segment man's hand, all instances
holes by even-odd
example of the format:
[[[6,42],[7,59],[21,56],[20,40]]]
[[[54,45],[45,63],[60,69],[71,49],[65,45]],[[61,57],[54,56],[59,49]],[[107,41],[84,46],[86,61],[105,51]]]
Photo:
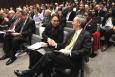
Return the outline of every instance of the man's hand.
[[[43,47],[47,48],[48,46],[48,44],[44,42],[42,45],[42,47]]]
[[[70,55],[71,51],[70,50],[62,49],[58,51],[66,55]]]
[[[115,25],[113,28],[114,32],[115,30]]]
[[[7,32],[15,32],[15,30],[14,30],[10,29],[12,30],[7,30]]]
[[[50,46],[52,42],[52,41],[51,37],[50,39],[49,37],[47,41]]]
[[[22,34],[18,33],[14,32],[16,33],[11,33],[12,36],[18,36]]]
[[[56,46],[57,44],[53,39],[51,42],[51,46]]]
[[[56,46],[58,44],[52,39],[48,38],[48,41],[47,41],[50,46]]]

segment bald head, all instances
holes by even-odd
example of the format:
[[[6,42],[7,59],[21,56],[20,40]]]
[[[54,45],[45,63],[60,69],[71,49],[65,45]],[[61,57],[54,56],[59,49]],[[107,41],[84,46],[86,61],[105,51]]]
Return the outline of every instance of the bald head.
[[[45,16],[50,16],[51,15],[51,11],[48,9],[46,10],[45,11]]]

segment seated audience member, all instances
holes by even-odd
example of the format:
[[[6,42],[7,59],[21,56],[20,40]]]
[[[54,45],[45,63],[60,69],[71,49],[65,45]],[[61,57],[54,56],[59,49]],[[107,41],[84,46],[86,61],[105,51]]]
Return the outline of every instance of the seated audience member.
[[[11,10],[11,11],[8,12],[9,22],[8,23],[8,27],[10,27],[12,23],[16,20],[17,16],[16,18],[16,13],[15,12]]]
[[[0,21],[0,30],[2,31],[7,29],[8,28],[8,24],[9,20],[8,15],[6,12],[3,12],[1,17],[2,21],[1,23]]]
[[[36,25],[40,24],[40,22],[41,24],[44,18],[42,14],[40,12],[39,8],[36,7],[34,10],[34,14],[36,15],[33,16],[33,20],[34,20]]]
[[[101,20],[101,18],[100,17],[95,15],[93,12],[89,11],[88,18],[87,16],[87,21],[88,21],[84,29],[91,33],[93,38],[92,52],[92,57],[97,55],[98,54],[98,50],[100,47],[100,32],[98,30],[98,25],[97,25]]]
[[[21,45],[21,44],[25,42],[30,43],[30,38],[27,42],[27,39],[31,37],[34,32],[35,34],[35,24],[34,20],[27,16],[27,13],[24,11],[19,11],[17,12],[19,16],[19,17],[20,18],[16,19],[12,26],[11,25],[10,30],[8,30],[4,36],[4,47],[3,45],[4,54],[0,59],[1,60],[5,60],[3,59],[9,58],[7,62],[6,61],[6,65],[8,65],[14,62],[16,59],[15,55],[17,50],[19,50],[19,49]]]
[[[84,57],[86,60],[86,57],[88,57],[90,53],[91,49],[91,45],[92,45],[91,41],[91,37],[90,33],[84,30],[83,29],[83,28],[85,24],[86,20],[84,17],[80,17],[78,16],[74,18],[73,23],[72,21],[74,31],[70,33],[65,42],[66,43],[58,44],[55,42],[51,45],[54,46],[58,46],[56,47],[61,49],[58,52],[58,50],[51,53],[47,53],[41,57],[39,61],[29,70],[23,71],[17,70],[13,72],[19,77],[32,77],[36,72],[39,76],[40,73],[43,73],[44,77],[51,77],[51,73],[53,68],[57,67],[57,68],[59,67],[63,69],[64,68],[69,68],[73,69],[75,68],[77,69],[77,73],[76,74],[78,73],[79,67],[80,65],[79,64],[81,60],[81,57]],[[72,75],[68,77],[73,77]]]
[[[45,52],[46,50],[46,52],[51,50],[56,49],[54,45],[53,47],[52,45],[55,41],[58,45],[59,44],[63,42],[64,32],[62,27],[59,27],[62,25],[59,25],[59,17],[57,15],[53,15],[52,17],[51,15],[51,18],[50,22],[46,27],[43,33],[42,34],[42,38],[43,36],[42,42],[44,42],[42,48],[37,50],[38,49],[34,50],[28,50],[30,49],[25,50],[29,53],[29,64],[30,62],[29,67],[31,69],[33,67],[43,54],[39,52]]]
[[[62,10],[59,10],[60,11],[57,11],[58,16],[59,15],[60,24],[63,29],[66,25],[66,19],[63,14]]]
[[[102,51],[105,51],[109,46],[109,40],[112,34],[113,34],[113,30],[115,30],[114,28],[113,21],[112,21],[114,17],[112,15],[112,10],[110,8],[104,19],[102,23],[101,30],[100,28],[101,36],[104,36],[104,46],[102,47]]]
[[[45,27],[49,24],[51,17],[51,12],[49,9],[45,10],[44,17],[44,18],[42,22],[43,25],[41,26]]]
[[[105,17],[105,16],[107,12],[107,11],[102,8],[101,5],[102,4],[96,4],[94,8],[95,12],[95,16],[96,15],[100,17]]]
[[[112,8],[112,21],[114,33],[115,33],[115,3],[114,6]]]
[[[3,20],[1,24],[3,25],[7,24],[9,20],[8,16],[9,15],[4,12],[3,13]]]
[[[85,16],[86,11],[85,10],[85,5],[84,4],[80,4],[79,7],[79,9],[76,13],[76,15],[80,15]]]
[[[31,18],[33,18],[34,14],[35,16],[34,11],[34,6],[30,5],[29,9],[29,13],[28,13]]]
[[[14,18],[11,17],[16,13],[11,11],[10,11],[9,10],[8,15],[4,13],[1,15],[0,13],[1,18],[0,16],[1,21],[0,19],[0,26],[1,24],[0,29],[1,33],[0,34],[0,38],[1,42],[3,42],[4,30],[8,30],[11,24],[15,21]]]
[[[3,18],[3,14],[0,10],[0,24],[2,24]]]
[[[67,21],[73,21],[74,17],[76,16],[76,12],[72,10],[74,9],[73,8],[72,4],[69,4],[67,8],[63,10],[63,13],[66,18]]]

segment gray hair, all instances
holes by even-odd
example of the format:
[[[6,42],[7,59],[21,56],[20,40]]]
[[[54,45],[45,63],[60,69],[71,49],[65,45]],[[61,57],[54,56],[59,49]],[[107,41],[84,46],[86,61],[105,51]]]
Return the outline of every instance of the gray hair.
[[[83,29],[86,23],[86,17],[81,15],[78,15],[74,18],[77,19],[80,23],[80,25]]]

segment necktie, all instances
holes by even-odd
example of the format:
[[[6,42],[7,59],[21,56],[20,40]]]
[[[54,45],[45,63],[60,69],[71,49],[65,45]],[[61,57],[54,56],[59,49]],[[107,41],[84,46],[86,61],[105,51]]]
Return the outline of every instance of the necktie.
[[[25,24],[25,23],[23,23],[21,28],[20,32],[21,34],[24,28]]]
[[[77,39],[77,33],[75,32],[69,45],[68,45],[64,48],[67,50],[71,49],[71,48],[75,43]]]
[[[18,21],[19,23],[19,19],[17,19],[9,29],[10,30],[15,30],[15,26],[16,28]]]
[[[21,34],[24,28],[28,18],[26,18],[26,19],[22,25],[20,32]]]

